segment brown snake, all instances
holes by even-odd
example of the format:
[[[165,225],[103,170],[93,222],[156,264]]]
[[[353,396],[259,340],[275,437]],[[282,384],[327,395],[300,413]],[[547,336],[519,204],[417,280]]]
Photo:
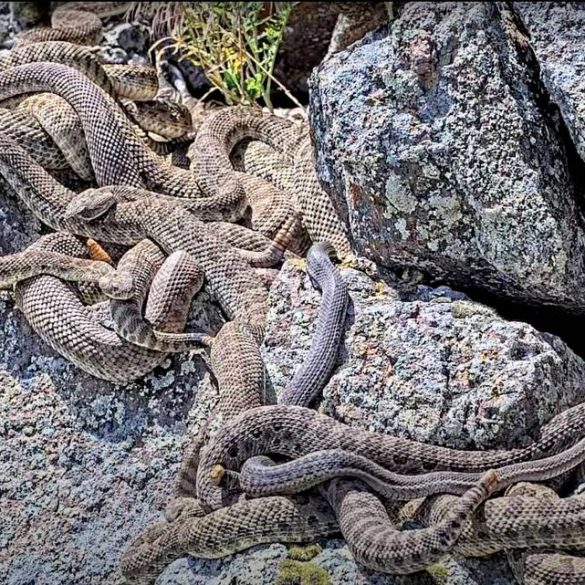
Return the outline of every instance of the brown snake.
[[[127,2],[68,2],[54,9],[52,16],[52,28],[39,28],[23,33],[17,41],[16,46],[21,47],[29,44],[47,40],[66,40],[81,44],[95,44],[101,39],[102,31],[101,18],[122,14],[130,8],[131,3]]]
[[[75,202],[73,194],[53,183],[12,144],[0,138],[0,170],[12,186],[16,188],[39,217],[55,227],[117,243],[135,244],[151,237],[169,254],[186,252],[194,257],[209,279],[208,285],[233,321],[224,327],[212,344],[212,369],[220,381],[221,404],[227,423],[201,452],[196,489],[200,502],[190,508],[198,512],[190,517],[184,513],[176,521],[157,527],[126,555],[122,565],[131,573],[138,564],[172,558],[184,550],[212,558],[255,544],[279,539],[302,540],[334,531],[335,519],[314,513],[315,499],[308,500],[311,507],[277,495],[263,499],[267,511],[261,515],[259,504],[243,501],[226,508],[220,508],[229,498],[229,486],[217,484],[239,470],[250,456],[260,454],[307,457],[321,449],[339,447],[364,456],[390,470],[422,472],[431,469],[443,469],[446,480],[453,479],[456,472],[478,472],[508,464],[521,466],[531,459],[553,474],[550,461],[569,456],[570,450],[560,450],[578,435],[581,411],[577,407],[550,422],[540,440],[523,449],[488,452],[453,450],[351,429],[303,407],[261,406],[263,377],[258,349],[266,306],[266,293],[243,256],[221,241],[216,232],[192,217],[197,205],[189,210],[157,196],[159,191],[177,197],[182,179],[190,198],[209,197],[203,206],[223,203],[236,219],[256,190],[249,179],[232,170],[227,177],[227,193],[234,198],[226,203],[225,183],[207,182],[215,162],[228,163],[218,155],[229,154],[231,144],[220,140],[216,150],[204,148],[213,144],[210,131],[201,135],[192,174],[175,172],[145,150],[104,92],[87,85],[81,76],[63,65],[25,65],[0,73],[0,95],[11,97],[25,91],[56,91],[72,105],[87,135],[88,153],[102,190],[91,191]],[[456,500],[451,501],[449,512],[415,533],[395,533],[379,500],[359,483],[335,479],[324,489],[337,514],[341,529],[357,559],[371,567],[386,571],[407,572],[418,570],[457,545],[466,519],[503,482],[500,470],[473,477],[474,483]],[[267,127],[273,146],[294,145],[291,169],[304,178],[295,197],[311,237],[326,233],[343,255],[351,250],[339,227],[320,220],[319,212],[324,208],[326,217],[336,217],[330,201],[318,192],[317,207],[308,195],[315,196],[314,167],[306,135],[282,123],[243,113],[243,122],[224,114],[224,121],[239,137],[241,128],[249,127],[247,136],[258,138]],[[124,183],[129,188],[154,192],[120,196],[109,184]],[[241,371],[240,379],[235,378],[240,355],[248,356],[253,367]],[[35,299],[26,308],[40,324],[44,318]],[[273,235],[288,212],[266,224],[266,234]],[[28,292],[36,280],[55,277],[34,277],[17,286]],[[87,203],[95,194],[105,195],[94,209]],[[366,530],[356,514],[368,517],[370,530]],[[147,344],[156,343],[156,331],[150,330]],[[137,304],[133,306],[135,320],[142,320]],[[280,135],[292,141],[276,143],[274,137]],[[100,114],[87,113],[88,101]],[[217,177],[226,177],[218,166]],[[424,474],[412,480],[424,481]]]

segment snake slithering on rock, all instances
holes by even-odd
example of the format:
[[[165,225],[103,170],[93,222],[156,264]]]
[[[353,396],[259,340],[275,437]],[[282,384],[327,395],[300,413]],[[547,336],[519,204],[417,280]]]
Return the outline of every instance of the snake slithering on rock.
[[[152,527],[134,541],[124,555],[121,564],[122,573],[133,581],[150,584],[167,563],[186,552],[205,558],[215,558],[264,542],[283,541],[290,542],[311,540],[305,524],[298,516],[291,517],[289,529],[284,533],[271,522],[264,526],[254,521],[267,515],[279,517],[291,508],[293,501],[283,496],[270,496],[236,503],[205,514],[205,502],[187,497],[201,489],[200,478],[208,472],[215,482],[224,481],[230,474],[223,465],[220,475],[206,464],[207,451],[225,431],[225,426],[199,454],[199,445],[183,467],[181,483],[183,495],[170,523],[160,523]],[[422,569],[455,546],[463,527],[473,511],[492,491],[505,484],[498,484],[498,473],[489,472],[482,477],[475,474],[462,474],[467,481],[459,485],[463,497],[451,502],[450,513],[427,529],[401,533],[392,528],[384,507],[376,497],[358,483],[350,480],[333,480],[322,490],[332,504],[339,518],[341,529],[356,557],[369,567],[392,572],[411,572]],[[301,445],[307,439],[276,418],[274,422],[274,443],[265,450],[270,453],[287,452],[287,444]],[[442,476],[451,482],[456,474],[448,473],[402,477],[404,484],[425,490],[425,481],[430,491],[442,491],[443,483],[436,481]],[[265,438],[258,424],[230,443],[230,457],[237,457],[239,449],[249,449],[249,443],[262,442]],[[323,518],[313,517],[313,538],[334,531],[331,516]],[[553,461],[541,460],[523,467],[526,472],[537,474],[544,468],[554,474]],[[310,258],[310,263],[324,262],[327,248],[317,246]],[[335,358],[337,348],[332,344],[324,356],[324,370]],[[554,459],[554,464],[575,465],[567,452]],[[239,416],[226,423],[229,428],[251,412],[244,409]],[[323,465],[319,457],[323,452],[315,451],[315,469]],[[375,533],[363,524],[376,518]],[[577,457],[582,457],[584,440],[574,450]],[[298,378],[315,375],[302,367]],[[240,390],[249,392],[251,380],[247,380]],[[321,506],[319,498],[310,496],[308,501]],[[316,429],[311,438],[328,435]],[[267,408],[292,409],[284,407],[256,407],[252,412]],[[269,414],[262,419],[269,426],[272,418]],[[195,473],[197,467],[197,486],[191,486]],[[520,478],[517,466],[510,471]],[[232,486],[243,477],[232,477]],[[340,435],[333,435],[332,441],[337,443]],[[506,474],[503,469],[501,479],[506,483]],[[336,310],[341,313],[345,311],[342,304]],[[325,287],[322,271],[320,286]],[[407,495],[412,498],[417,492],[410,491]],[[290,465],[303,462],[295,459]],[[326,376],[316,378],[325,382]],[[221,396],[219,400],[232,400]],[[556,421],[551,427],[558,428]]]
[[[438,558],[451,547],[456,546],[456,536],[466,522],[473,507],[463,507],[464,514],[452,514],[455,505],[462,504],[460,500],[450,499],[448,519],[438,527],[436,523],[428,529],[400,534],[392,526],[385,509],[376,497],[358,483],[346,480],[334,480],[324,491],[336,509],[341,521],[341,529],[357,558],[370,567],[392,572],[410,572],[419,570]],[[562,443],[576,433],[576,423],[583,409],[576,406],[571,412],[564,413],[549,423],[540,442],[527,449],[527,453],[523,454],[521,449],[511,456],[509,451],[493,454],[501,461],[502,457],[528,457],[528,452],[535,456],[540,456],[552,447],[555,439]],[[269,453],[287,452],[286,444],[296,443],[300,445],[308,439],[291,428],[281,419],[275,419],[268,413],[263,422],[269,425],[274,422],[274,443],[265,449]],[[570,461],[570,450],[548,460],[542,459],[527,464],[513,465],[511,469],[512,476],[523,468],[537,475],[546,469],[553,475],[560,471],[551,468],[557,463],[574,465],[576,460]],[[131,546],[121,566],[129,571],[138,558],[133,554],[140,550],[143,562],[165,542],[164,528],[161,524],[159,538],[150,550],[143,540],[135,549]],[[249,444],[261,442],[264,438],[260,424],[249,428],[249,434],[234,433],[238,438],[231,443],[231,457],[238,456],[237,452],[242,446],[249,449]],[[239,504],[245,511],[244,518],[248,518],[252,510],[266,503],[276,515],[279,506],[286,506],[287,499],[265,501],[261,499]],[[185,530],[184,526],[191,526],[194,533],[206,539],[208,532],[196,532],[199,527],[208,526],[207,531],[213,528],[198,519],[179,516],[175,530]],[[541,541],[549,546],[564,546],[567,542],[560,533],[549,529],[545,539],[541,531]],[[539,572],[556,570],[558,555],[547,556]],[[191,551],[200,557],[209,554],[208,550],[202,552],[192,539],[190,546],[184,546],[182,550]],[[330,428],[314,429],[310,434],[311,438],[329,437]],[[516,532],[516,546],[531,546],[535,539],[529,535],[523,540]],[[198,473],[200,479],[206,455],[205,447],[198,462]],[[425,475],[406,477],[407,482],[415,484],[425,480]],[[581,458],[583,441],[571,450]],[[185,468],[183,478],[188,481],[194,475]],[[574,515],[566,520],[568,524],[578,522],[578,517]],[[210,518],[216,513],[225,513],[226,509],[220,507],[218,511],[202,518]],[[236,420],[247,417],[245,412],[227,425],[236,424]],[[267,539],[271,528],[267,526],[262,538]],[[331,441],[339,445],[339,435],[334,435]],[[549,523],[555,515],[554,511],[546,515]],[[174,557],[178,556],[181,545],[176,544]],[[319,466],[319,451],[315,451],[315,460]],[[445,473],[443,477],[452,478],[458,474]],[[525,478],[517,473],[514,481]],[[496,543],[498,536],[494,528],[493,538]],[[203,515],[203,510],[197,506],[199,516]],[[476,474],[468,480],[477,481]],[[209,471],[219,477],[212,467]],[[503,480],[507,471],[501,470]],[[559,582],[571,583],[576,581],[564,580]],[[460,487],[468,490],[468,484]],[[524,521],[518,518],[518,526]],[[364,440],[360,446],[369,444]],[[437,479],[436,475],[426,479]],[[431,483],[434,490],[439,487]],[[234,518],[234,529],[238,524]],[[540,581],[528,581],[533,584]],[[349,435],[353,429],[348,429]],[[267,409],[277,407],[263,407]],[[542,519],[541,524],[546,525]]]
[[[208,286],[232,320],[212,342],[212,369],[220,381],[220,405],[227,423],[201,452],[196,489],[201,501],[187,509],[174,522],[155,528],[133,559],[138,562],[169,558],[187,548],[203,555],[224,555],[243,546],[280,539],[305,540],[313,535],[331,533],[336,520],[314,513],[314,502],[324,502],[315,497],[303,508],[303,501],[275,495],[263,500],[271,516],[259,514],[259,503],[245,501],[202,515],[223,502],[229,486],[214,484],[237,473],[249,454],[280,454],[289,457],[309,456],[326,443],[320,434],[330,431],[338,446],[360,452],[393,469],[424,471],[424,466],[469,471],[487,470],[452,504],[448,514],[413,534],[394,533],[381,503],[363,484],[334,478],[322,489],[336,511],[342,531],[359,560],[371,567],[403,573],[417,570],[456,545],[465,520],[501,482],[501,477],[487,467],[537,457],[540,465],[548,465],[545,455],[566,456],[570,451],[558,453],[559,447],[576,436],[575,412],[552,422],[539,442],[527,449],[481,455],[478,463],[470,460],[480,452],[458,452],[364,435],[325,421],[303,407],[262,406],[262,369],[258,349],[266,306],[266,290],[243,251],[258,252],[263,239],[250,244],[251,250],[234,251],[234,244],[244,233],[233,227],[207,226],[192,216],[198,205],[188,209],[158,195],[159,190],[176,198],[182,181],[190,198],[208,198],[200,206],[211,214],[215,203],[222,201],[231,219],[237,219],[256,193],[261,184],[227,166],[235,137],[262,138],[283,151],[290,147],[289,168],[301,178],[291,207],[278,192],[265,198],[281,202],[275,214],[263,223],[252,214],[251,224],[272,238],[292,212],[299,211],[312,239],[328,239],[342,256],[351,251],[326,194],[316,189],[314,164],[306,127],[295,128],[265,116],[235,109],[223,114],[201,134],[190,173],[177,173],[148,152],[109,97],[66,67],[36,63],[0,72],[1,96],[14,97],[24,91],[57,91],[74,109],[85,132],[91,135],[87,142],[88,155],[102,190],[91,191],[79,198],[51,180],[16,147],[5,141],[7,153],[0,153],[0,170],[41,219],[54,227],[116,243],[140,246],[149,237],[171,255],[186,252],[205,273]],[[330,374],[315,369],[330,362],[314,356],[331,356],[331,351],[320,343],[285,395],[285,401],[305,404]],[[144,324],[135,298],[114,303],[132,303],[118,320],[127,334]],[[331,349],[337,346],[341,320],[332,319],[325,328]],[[148,329],[140,341],[147,346],[160,342],[155,329]],[[246,355],[251,367],[235,377],[239,355]],[[374,522],[366,532],[356,520],[366,512]],[[49,79],[55,73],[63,74],[69,86]],[[87,112],[93,108],[108,113],[102,120]],[[235,199],[223,200],[226,181]],[[409,459],[422,454],[422,468]],[[105,196],[95,206],[89,205],[97,194]],[[26,279],[24,286],[36,280],[55,277],[43,276]],[[219,492],[206,489],[205,476]],[[242,434],[238,446],[229,433]],[[227,219],[220,207],[218,215],[205,218]],[[281,518],[293,524],[279,524],[274,518]],[[166,341],[179,340],[172,331]],[[205,159],[205,146],[214,157]],[[412,481],[424,481],[424,476],[413,476]],[[260,418],[274,416],[266,425]],[[288,448],[281,447],[283,440],[291,442]],[[215,182],[206,180],[216,172]],[[305,389],[298,398],[295,389]]]
[[[163,210],[163,215],[167,209],[163,204],[145,201],[133,202],[119,202],[109,207],[105,215],[88,221],[77,218],[66,218],[66,204],[73,200],[74,194],[68,194],[64,188],[52,182],[39,170],[35,171],[20,149],[15,147],[11,150],[6,147],[4,157],[11,162],[10,172],[5,171],[10,183],[16,185],[26,171],[29,181],[24,189],[21,184],[21,193],[28,194],[29,202],[35,209],[53,222],[68,226],[68,228],[79,233],[92,232],[84,234],[101,237],[109,235],[112,239],[123,239],[127,243],[141,236],[156,234],[165,227],[160,213],[156,214],[156,219],[148,212]],[[185,226],[197,225],[197,220],[179,215]],[[566,425],[555,422],[555,428],[567,428]],[[26,164],[19,167],[18,160]],[[565,423],[572,420],[565,417]],[[34,192],[35,186],[41,190]],[[202,455],[205,459],[206,450]],[[173,241],[172,236],[168,241]],[[202,465],[206,463],[204,459]]]
[[[15,285],[16,302],[31,326],[44,341],[80,368],[103,379],[118,383],[125,383],[145,375],[164,360],[167,353],[143,348],[123,340],[115,333],[102,325],[94,310],[84,305],[72,286],[53,276],[43,274],[23,280]],[[132,277],[133,294],[130,299],[116,302],[134,306],[143,304],[152,281],[166,259],[163,253],[151,242],[146,240],[127,253],[125,264]],[[201,283],[201,279],[184,283],[191,288],[188,292],[175,286],[171,292],[171,298],[162,299],[150,294],[146,307],[146,316],[153,325],[172,331],[180,331],[184,327],[189,307],[190,296]],[[29,251],[41,254],[47,252],[82,258],[88,251],[74,236],[64,233],[54,233],[43,237],[30,247]]]

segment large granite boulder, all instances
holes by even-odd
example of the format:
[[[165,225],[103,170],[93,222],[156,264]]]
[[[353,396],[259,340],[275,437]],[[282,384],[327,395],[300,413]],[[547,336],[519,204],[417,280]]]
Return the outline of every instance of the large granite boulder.
[[[585,232],[564,145],[543,99],[537,66],[527,40],[515,24],[513,15],[500,3],[418,3],[405,3],[388,30],[374,32],[348,50],[332,56],[314,71],[311,81],[310,114],[316,140],[319,172],[349,227],[358,252],[385,266],[412,266],[457,287],[477,287],[524,303],[552,305],[582,313],[585,309]]]
[[[463,295],[446,287],[435,289],[396,282],[391,286],[374,274],[374,278],[354,269],[342,269],[352,299],[337,370],[325,388],[320,410],[349,425],[451,447],[487,449],[518,447],[538,437],[540,428],[556,414],[585,398],[585,362],[577,356],[557,337],[538,331],[527,323],[504,320],[491,308],[471,301]],[[287,262],[272,286],[266,336],[262,350],[273,398],[277,398],[306,356],[315,328],[321,297],[313,288],[304,269],[294,262]],[[515,583],[502,556],[486,560],[449,561],[440,569],[450,575],[449,583]]]
[[[525,29],[539,64],[541,78],[552,101],[559,107],[564,123],[568,129],[580,158],[585,159],[585,5],[580,2],[513,2],[512,7]]]
[[[348,285],[352,301],[337,370],[325,388],[321,410],[348,424],[364,426],[373,431],[395,434],[421,441],[459,448],[482,449],[519,446],[538,436],[540,427],[557,413],[585,399],[585,363],[560,339],[522,322],[504,320],[491,308],[469,300],[450,289],[404,288],[401,283],[391,286],[358,270],[343,269],[342,274]],[[274,395],[279,395],[306,355],[314,329],[320,303],[320,293],[314,290],[305,272],[288,261],[271,289],[271,304],[263,353]]]

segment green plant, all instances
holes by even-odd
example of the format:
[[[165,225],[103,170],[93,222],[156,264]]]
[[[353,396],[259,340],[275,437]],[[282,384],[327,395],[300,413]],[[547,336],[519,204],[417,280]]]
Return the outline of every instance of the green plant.
[[[274,83],[297,105],[302,106],[274,75],[275,62],[289,16],[297,2],[189,2],[185,3],[169,3],[172,7],[161,8],[158,23],[167,19],[174,23],[174,31],[169,31],[174,39],[174,48],[181,57],[202,68],[213,87],[222,92],[229,104],[255,105],[261,100],[272,111],[271,93]]]

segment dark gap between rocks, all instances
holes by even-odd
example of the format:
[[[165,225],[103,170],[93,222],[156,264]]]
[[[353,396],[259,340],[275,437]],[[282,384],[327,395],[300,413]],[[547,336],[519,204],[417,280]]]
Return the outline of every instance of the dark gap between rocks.
[[[557,133],[560,142],[565,152],[568,172],[574,188],[575,201],[580,211],[585,215],[585,166],[585,162],[579,155],[559,108],[550,95],[542,79],[540,65],[531,43],[531,37],[520,16],[514,9],[513,2],[506,1],[505,4],[518,30],[528,41],[529,52],[522,53],[530,57],[525,62],[527,71],[533,72],[534,97],[544,117],[548,119]]]
[[[478,288],[454,287],[445,282],[439,281],[426,282],[422,283],[432,287],[446,286],[469,296],[470,300],[483,304],[495,310],[503,318],[510,321],[522,321],[528,323],[540,331],[549,333],[557,336],[567,344],[576,354],[585,360],[585,337],[583,333],[585,329],[585,316],[580,316],[554,307],[530,305],[515,302]]]

